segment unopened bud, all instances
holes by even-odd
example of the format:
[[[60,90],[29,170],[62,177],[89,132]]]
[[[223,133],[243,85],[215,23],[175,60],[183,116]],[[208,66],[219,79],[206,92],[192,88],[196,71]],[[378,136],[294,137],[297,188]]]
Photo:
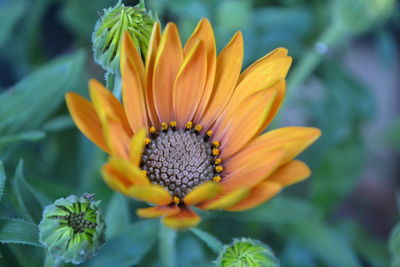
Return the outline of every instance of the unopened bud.
[[[136,48],[141,55],[143,59],[145,59],[153,25],[156,20],[156,16],[153,15],[151,11],[147,12],[143,1],[133,7],[124,5],[120,0],[115,6],[104,10],[104,13],[101,18],[97,21],[92,37],[93,48],[95,60],[104,69],[110,73],[116,74],[119,70],[119,60],[123,34],[127,31],[130,35]]]
[[[43,216],[39,226],[39,240],[49,251],[54,258],[58,261],[70,262],[75,264],[79,264],[92,257],[105,241],[105,226],[102,215],[99,209],[100,201],[93,201],[94,195],[84,194],[83,196],[77,197],[73,195],[66,198],[60,198],[44,209]]]
[[[224,246],[218,257],[216,264],[218,267],[231,266],[248,266],[271,267],[277,267],[281,265],[278,260],[274,255],[271,249],[266,245],[257,240],[255,240],[248,238],[241,238],[239,239],[234,239],[232,243]]]

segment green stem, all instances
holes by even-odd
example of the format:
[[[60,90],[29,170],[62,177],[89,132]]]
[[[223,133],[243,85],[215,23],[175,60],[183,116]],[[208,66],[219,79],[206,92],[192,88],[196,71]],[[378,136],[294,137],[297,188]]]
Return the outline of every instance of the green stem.
[[[114,74],[110,72],[107,72],[105,76],[106,81],[106,85],[109,90],[113,92],[114,96],[118,99],[121,100],[121,90],[122,92],[121,76],[118,74]]]
[[[222,249],[224,245],[224,244],[215,237],[212,235],[208,233],[196,228],[193,228],[189,230],[194,234],[202,241],[208,246],[216,253],[218,254]]]
[[[58,261],[55,260],[53,256],[49,253],[46,253],[45,260],[43,266],[44,267],[57,267],[58,265]]]
[[[107,72],[105,75],[106,82],[106,86],[109,90],[113,90],[114,88],[115,76],[111,72]]]
[[[311,47],[307,52],[303,58],[299,59],[299,63],[295,66],[288,79],[287,99],[286,103],[290,103],[290,100],[293,96],[295,92],[309,77],[322,60],[323,58],[323,52],[317,51],[316,47]],[[337,23],[332,23],[326,30],[318,39],[315,43],[316,45],[320,45],[323,47],[330,48],[343,38],[345,33],[342,26]]]
[[[161,266],[166,267],[175,267],[176,265],[176,239],[177,235],[176,231],[171,229],[167,227],[162,223],[160,223],[159,238],[159,250],[160,256]]]

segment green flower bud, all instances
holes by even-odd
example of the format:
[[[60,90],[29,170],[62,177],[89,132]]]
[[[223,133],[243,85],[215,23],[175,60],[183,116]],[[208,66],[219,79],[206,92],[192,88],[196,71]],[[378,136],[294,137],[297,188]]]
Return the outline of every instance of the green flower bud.
[[[248,238],[242,238],[240,239],[234,239],[232,243],[224,246],[218,257],[216,264],[219,267],[245,267],[249,266],[260,267],[277,267],[281,265],[278,260],[274,255],[271,249],[266,245],[257,240],[255,240]]]
[[[333,2],[334,6],[333,11],[335,12],[334,17],[337,23],[343,24],[342,26],[346,28],[350,32],[357,33],[361,33],[367,30],[377,26],[381,24],[387,20],[391,14],[394,9],[395,0],[338,0]]]
[[[60,198],[44,209],[43,216],[39,226],[40,233],[39,238],[40,242],[47,248],[54,258],[58,261],[70,262],[75,264],[79,264],[92,257],[105,241],[105,226],[102,215],[99,209],[100,201],[93,201],[94,195],[84,194],[83,196],[77,197],[73,195],[66,198]]]
[[[143,0],[139,4],[134,7],[123,5],[120,0],[115,6],[104,10],[103,16],[97,21],[92,37],[93,48],[95,60],[104,69],[108,72],[115,74],[119,72],[119,63],[120,49],[122,42],[123,33],[128,32],[132,38],[136,48],[142,56],[143,59],[145,59],[150,38],[154,22],[157,20],[151,11],[147,12]]]

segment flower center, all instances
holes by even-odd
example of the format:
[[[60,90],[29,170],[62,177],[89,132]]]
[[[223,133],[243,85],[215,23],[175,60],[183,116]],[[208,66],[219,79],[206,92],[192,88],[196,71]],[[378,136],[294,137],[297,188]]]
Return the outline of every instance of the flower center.
[[[66,215],[60,216],[54,215],[56,216],[50,216],[47,218],[52,219],[57,219],[62,221],[62,224],[69,225],[67,226],[71,227],[75,234],[76,233],[82,233],[87,229],[95,229],[97,225],[96,223],[88,220],[86,220],[87,213],[86,215],[85,212],[78,212],[72,211],[69,209],[63,206],[56,206],[60,209],[66,212],[68,214]],[[88,211],[87,209],[86,212]]]
[[[143,153],[141,168],[146,171],[148,176],[152,183],[161,185],[165,188],[174,196],[180,199],[190,192],[194,187],[213,179],[217,182],[221,179],[218,174],[223,168],[218,164],[222,161],[216,157],[220,151],[216,148],[218,142],[212,143],[208,141],[211,131],[204,135],[200,134],[201,126],[197,125],[193,129],[190,121],[184,129],[177,129],[174,127],[169,128],[163,123],[161,132],[155,132],[155,129],[150,129],[152,140],[149,140]],[[175,125],[172,121],[171,125]]]

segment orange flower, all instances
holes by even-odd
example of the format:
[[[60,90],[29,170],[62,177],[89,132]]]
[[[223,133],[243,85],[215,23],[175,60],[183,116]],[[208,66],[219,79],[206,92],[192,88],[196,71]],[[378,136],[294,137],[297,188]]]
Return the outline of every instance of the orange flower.
[[[103,86],[94,79],[89,82],[91,102],[74,93],[68,93],[66,97],[69,110],[78,128],[94,143],[111,155],[102,172],[105,182],[112,188],[128,196],[150,203],[155,206],[136,210],[139,216],[149,218],[161,217],[167,226],[177,229],[195,226],[201,219],[190,207],[195,206],[204,210],[222,209],[232,211],[238,211],[252,208],[265,202],[278,193],[284,187],[305,179],[310,175],[310,170],[303,162],[293,159],[320,136],[319,129],[304,127],[288,127],[270,131],[260,135],[274,118],[285,96],[285,77],[292,61],[285,48],[279,48],[257,61],[241,73],[243,54],[243,41],[241,32],[237,32],[217,57],[213,30],[208,20],[202,19],[183,48],[176,25],[170,22],[162,34],[158,23],[154,25],[145,64],[144,65],[128,34],[124,36],[121,54],[122,94],[123,105]]]

